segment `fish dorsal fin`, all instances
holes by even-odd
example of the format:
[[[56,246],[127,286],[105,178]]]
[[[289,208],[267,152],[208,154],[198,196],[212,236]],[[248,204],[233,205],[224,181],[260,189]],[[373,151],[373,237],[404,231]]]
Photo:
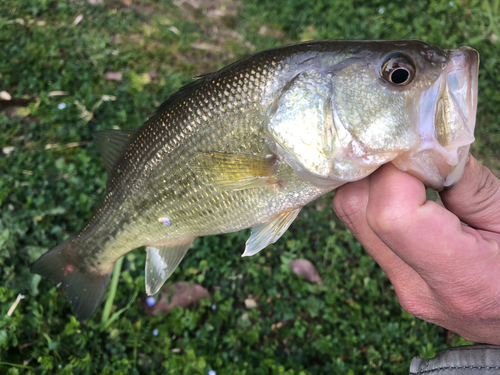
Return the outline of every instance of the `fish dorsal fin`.
[[[93,134],[94,140],[103,159],[108,175],[110,174],[118,159],[122,155],[126,148],[130,143],[130,141],[139,129],[123,130],[117,130],[111,129],[103,131],[95,132]]]
[[[302,208],[299,208],[284,212],[270,221],[252,228],[251,235],[247,241],[245,250],[242,256],[250,256],[254,255],[270,244],[276,242],[284,233],[295,219]]]
[[[278,162],[274,155],[262,156],[232,152],[200,152],[191,164],[193,170],[206,176],[211,184],[222,190],[241,190],[258,187],[267,186],[278,183],[278,180],[273,176]]]
[[[153,245],[146,247],[147,255],[146,261],[145,276],[146,292],[148,295],[152,295],[156,294],[166,281],[176,269],[193,243],[194,239],[191,238],[186,241],[172,245],[167,244],[163,245]]]

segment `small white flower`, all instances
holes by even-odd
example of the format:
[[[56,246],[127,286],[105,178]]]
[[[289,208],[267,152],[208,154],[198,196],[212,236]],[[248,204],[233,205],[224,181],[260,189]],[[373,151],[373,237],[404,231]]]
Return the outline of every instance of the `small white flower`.
[[[384,8],[380,8],[378,12],[380,13],[378,14],[383,14],[384,12]]]

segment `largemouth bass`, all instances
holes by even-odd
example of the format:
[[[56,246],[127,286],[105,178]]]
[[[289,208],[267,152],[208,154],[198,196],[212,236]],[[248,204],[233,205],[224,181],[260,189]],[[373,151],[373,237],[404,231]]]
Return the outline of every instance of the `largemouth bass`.
[[[361,179],[388,161],[416,176],[428,186],[438,190],[455,183],[461,176],[473,137],[477,100],[478,52],[468,47],[451,50],[441,50],[420,41],[345,41],[325,40],[297,44],[264,51],[238,61],[214,73],[202,76],[172,95],[143,125],[133,130],[113,130],[95,133],[95,141],[102,155],[108,175],[106,195],[88,222],[80,231],[40,257],[30,270],[63,285],[75,316],[82,322],[91,317],[102,301],[115,261],[136,247],[146,246],[146,292],[154,295],[176,268],[197,237],[231,232],[252,228],[243,256],[253,255],[280,238],[305,204],[350,181]]]

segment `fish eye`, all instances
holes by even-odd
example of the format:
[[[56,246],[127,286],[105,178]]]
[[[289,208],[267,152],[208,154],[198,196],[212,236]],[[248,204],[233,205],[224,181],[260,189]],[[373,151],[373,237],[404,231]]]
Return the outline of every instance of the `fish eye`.
[[[389,82],[395,85],[399,86],[403,86],[409,84],[413,80],[415,73],[415,68],[410,58],[404,55],[391,55],[385,62],[382,66],[381,70],[381,74],[384,79]]]

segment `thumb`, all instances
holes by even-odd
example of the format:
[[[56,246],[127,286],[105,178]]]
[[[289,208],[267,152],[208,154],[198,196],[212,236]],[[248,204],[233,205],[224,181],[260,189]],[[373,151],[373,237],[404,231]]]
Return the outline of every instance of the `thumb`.
[[[477,160],[470,154],[469,159],[465,167],[464,173],[460,181],[453,187],[449,190],[440,193],[443,202],[446,208],[458,216],[460,220],[472,227],[494,232],[500,233],[500,180],[494,176],[489,169],[479,164]]]

